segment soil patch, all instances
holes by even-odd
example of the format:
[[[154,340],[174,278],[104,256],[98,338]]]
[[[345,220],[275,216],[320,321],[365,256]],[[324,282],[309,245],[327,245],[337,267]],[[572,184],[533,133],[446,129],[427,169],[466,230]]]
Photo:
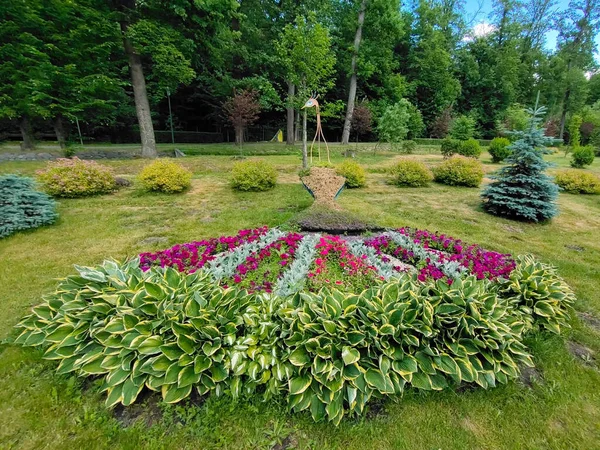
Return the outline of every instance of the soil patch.
[[[600,319],[591,314],[582,312],[578,312],[577,314],[580,319],[589,326],[595,330],[595,331],[600,332]]]
[[[122,404],[118,404],[113,410],[114,416],[122,427],[128,427],[140,421],[147,427],[151,427],[162,419],[162,411],[158,405],[162,398],[156,393],[146,393],[147,397],[142,401],[139,401],[129,406],[123,406]]]
[[[574,341],[570,341],[567,343],[567,347],[570,353],[576,358],[582,360],[586,364],[590,365],[594,365],[595,359],[595,355],[594,351],[583,345]]]
[[[527,387],[532,388],[535,384],[539,384],[543,383],[543,379],[542,375],[538,369],[534,367],[522,366],[520,368],[519,382]]]
[[[386,417],[388,414],[385,403],[384,399],[375,399],[370,401],[368,405],[368,409],[366,413],[366,419],[372,419]]]
[[[585,248],[575,245],[565,245],[565,248],[576,251],[577,252],[582,252],[586,249]]]

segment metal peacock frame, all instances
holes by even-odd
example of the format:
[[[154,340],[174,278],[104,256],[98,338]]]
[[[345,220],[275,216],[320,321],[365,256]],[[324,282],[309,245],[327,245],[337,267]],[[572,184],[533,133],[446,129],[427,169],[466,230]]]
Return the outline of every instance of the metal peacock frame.
[[[316,140],[318,143],[318,153],[319,161],[321,161],[321,152],[320,148],[321,142],[321,137],[325,144],[327,153],[327,161],[331,164],[328,145],[323,133],[321,123],[320,108],[317,99],[320,96],[313,93],[301,109],[315,107],[316,111],[316,132],[310,147],[310,159],[311,165],[313,160],[313,148]]]

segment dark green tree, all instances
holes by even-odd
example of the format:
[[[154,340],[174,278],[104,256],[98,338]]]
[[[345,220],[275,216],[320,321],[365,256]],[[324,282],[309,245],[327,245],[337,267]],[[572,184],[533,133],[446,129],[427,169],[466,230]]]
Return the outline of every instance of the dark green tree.
[[[543,158],[544,154],[548,152],[546,146],[553,143],[554,139],[544,135],[544,130],[540,125],[546,109],[542,107],[535,109],[529,109],[530,118],[528,129],[524,131],[516,131],[512,133],[517,139],[509,148],[513,152],[507,159],[508,165],[499,170],[493,177],[494,181],[484,189],[482,196],[484,209],[492,214],[518,220],[537,222],[551,219],[558,214],[556,203],[558,188],[549,176],[543,172],[550,166]]]

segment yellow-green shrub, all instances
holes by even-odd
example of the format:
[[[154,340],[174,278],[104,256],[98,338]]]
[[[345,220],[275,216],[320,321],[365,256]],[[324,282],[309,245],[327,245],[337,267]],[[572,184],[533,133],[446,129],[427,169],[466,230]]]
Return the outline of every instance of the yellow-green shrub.
[[[436,181],[445,184],[455,186],[459,186],[476,187],[480,185],[484,174],[481,162],[473,158],[457,155],[455,155],[438,166],[433,169],[433,173]]]
[[[271,189],[275,186],[277,178],[277,173],[273,166],[262,160],[252,160],[235,163],[232,170],[231,184],[234,189],[242,191],[265,191]]]
[[[509,139],[501,137],[495,137],[491,142],[488,148],[488,152],[492,157],[493,162],[501,162],[511,154],[511,150],[509,148],[510,144],[511,144]]]
[[[139,175],[138,179],[146,190],[167,193],[176,193],[181,192],[190,187],[192,174],[189,170],[177,163],[164,159],[159,159],[145,166]]]
[[[351,188],[358,188],[366,186],[366,175],[364,169],[357,163],[353,161],[346,161],[336,170],[339,176],[343,176],[346,180],[346,187]]]
[[[421,162],[410,160],[401,160],[392,168],[391,172],[393,176],[392,183],[398,186],[415,187],[422,187],[427,185],[434,178],[430,169]]]
[[[75,157],[71,159],[59,159],[49,162],[46,168],[37,172],[38,178],[43,185],[47,193],[53,196],[70,198],[87,196],[112,192],[116,189],[115,178],[110,168],[97,163],[93,161],[85,161]]]
[[[592,173],[578,170],[564,170],[556,174],[555,179],[556,184],[566,191],[566,192],[578,194],[600,194],[600,178]]]

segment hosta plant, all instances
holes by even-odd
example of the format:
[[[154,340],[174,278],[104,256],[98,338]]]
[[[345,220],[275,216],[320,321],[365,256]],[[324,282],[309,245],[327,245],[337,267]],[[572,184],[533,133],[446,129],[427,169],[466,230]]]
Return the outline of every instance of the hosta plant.
[[[408,248],[407,258],[417,258],[421,251],[441,271],[450,275],[421,277],[417,271],[395,272],[392,264],[381,256],[387,249],[381,241],[378,245],[323,236],[286,234],[278,230],[258,229],[215,243],[222,250],[210,257],[202,267],[190,261],[190,270],[180,271],[178,265],[147,263],[137,258],[121,263],[109,260],[94,268],[76,266],[78,273],[60,280],[57,287],[18,324],[17,344],[42,347],[46,359],[58,361],[58,372],[100,377],[108,406],[133,404],[144,389],[160,392],[165,402],[176,403],[196,391],[199,395],[260,396],[265,400],[283,396],[292,411],[308,411],[315,421],[328,420],[338,425],[344,416],[363,413],[371,398],[398,397],[405,389],[440,390],[470,382],[486,388],[517,378],[520,365],[532,364],[523,340],[525,333],[538,326],[556,333],[567,324],[574,295],[554,269],[529,257],[474,264],[473,258],[489,259],[476,248],[464,253],[463,242],[439,234],[401,228],[385,235],[401,253]],[[255,262],[257,254],[270,264],[278,254],[289,268],[281,272],[270,294],[264,289],[249,289],[249,283],[231,283],[231,278]],[[338,270],[357,271],[361,277],[374,276],[369,288],[357,289],[355,284],[319,283],[310,290],[311,282],[301,283],[319,268],[331,274]]]

